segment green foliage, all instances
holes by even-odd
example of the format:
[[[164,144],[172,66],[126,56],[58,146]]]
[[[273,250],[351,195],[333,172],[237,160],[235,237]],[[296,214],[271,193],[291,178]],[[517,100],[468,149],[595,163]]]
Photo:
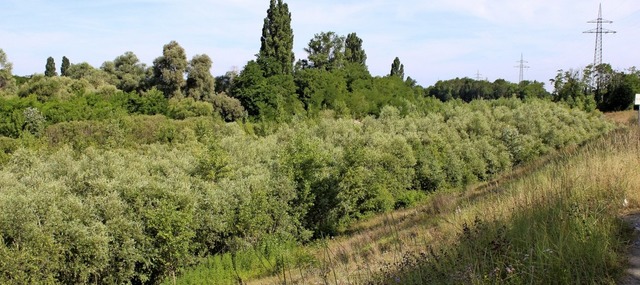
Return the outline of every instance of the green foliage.
[[[84,93],[90,88],[90,84],[85,80],[74,80],[68,77],[48,77],[40,75],[34,75],[28,83],[23,84],[18,91],[18,96],[25,97],[32,95],[37,96],[38,100],[43,102],[52,99],[67,99],[76,93]]]
[[[257,57],[257,61],[264,73],[268,77],[276,75],[291,75],[293,72],[294,55],[293,50],[293,31],[291,27],[291,14],[289,11],[288,5],[281,0],[271,0],[269,8],[263,24],[260,50]]]
[[[212,104],[214,109],[214,113],[218,113],[224,120],[229,122],[234,121],[241,120],[247,116],[246,112],[244,108],[238,99],[227,96],[225,93],[219,93],[221,94],[211,95],[204,99]]]
[[[192,98],[178,99],[174,98],[169,100],[167,110],[167,115],[174,119],[183,119],[191,117],[204,116],[211,116],[213,113],[213,107],[209,102],[196,101]]]
[[[54,77],[58,75],[56,70],[55,61],[53,58],[54,57],[48,57],[47,60],[44,73],[46,77]]]
[[[44,129],[46,121],[45,117],[42,114],[37,108],[28,107],[23,111],[24,119],[24,123],[23,130],[37,137],[41,135]]]
[[[144,86],[146,76],[145,65],[139,62],[139,60],[133,52],[129,51],[118,57],[112,62],[109,61],[102,64],[101,69],[111,75],[116,77],[115,87],[125,92],[140,91]]]
[[[638,161],[624,159],[638,151],[638,132],[634,130],[623,130],[591,143],[521,178],[513,180],[500,186],[501,191],[494,191],[468,207],[462,206],[448,216],[460,223],[456,228],[457,234],[446,241],[415,254],[409,253],[403,256],[402,260],[382,270],[381,274],[367,282],[371,284],[559,284],[573,283],[606,284],[620,282],[620,276],[626,264],[628,247],[633,230],[620,218],[620,214],[630,210],[627,199],[634,201],[637,183],[633,173]]]
[[[163,47],[163,55],[155,59],[153,65],[153,83],[157,89],[163,92],[167,98],[183,98],[182,90],[185,85],[184,75],[186,71],[188,64],[185,51],[176,41],[172,41]]]
[[[345,102],[348,94],[346,83],[339,73],[314,68],[312,69],[304,69],[296,72],[296,85],[298,89],[298,96],[304,105],[306,110],[311,113],[316,113],[321,110],[327,109],[338,110],[340,102]]]
[[[554,85],[553,100],[563,102],[572,107],[576,107],[588,111],[593,111],[596,107],[602,111],[619,111],[628,109],[632,103],[634,95],[640,92],[640,74],[634,68],[630,68],[627,72],[614,71],[609,64],[604,64],[597,66],[588,66],[581,72],[573,70],[566,71],[560,70],[553,81]]]
[[[139,96],[135,95],[130,97],[128,104],[128,108],[129,112],[133,113],[149,115],[163,114],[167,114],[169,105],[168,100],[164,97],[164,93],[155,88],[154,88],[143,93]]]
[[[214,93],[214,88],[215,80],[211,74],[210,71],[212,65],[212,61],[210,57],[205,54],[203,55],[196,55],[190,62],[187,70],[188,74],[186,84],[186,95],[196,100],[200,100],[205,98]]]
[[[324,33],[317,34],[310,41],[307,48],[303,49],[308,53],[308,63],[310,67],[327,70],[331,70],[340,68],[343,66],[345,58],[345,38],[333,32],[322,32]]]
[[[260,119],[274,121],[285,121],[291,118],[295,114],[300,112],[302,108],[301,104],[295,95],[295,84],[291,75],[278,75],[265,78],[259,64],[254,61],[250,61],[235,81],[234,87],[233,96],[238,99],[247,110],[250,115]]]
[[[559,101],[567,103],[569,106],[582,109],[587,111],[591,111],[595,110],[596,102],[593,94],[588,92],[588,86],[587,84],[588,76],[584,76],[580,79],[580,72],[573,70],[566,71],[560,70],[553,81],[554,87],[553,97],[555,101]]]
[[[350,63],[357,64],[366,67],[366,61],[367,57],[365,52],[362,46],[363,40],[358,37],[356,33],[351,33],[347,35],[345,42],[345,60]]]
[[[636,71],[632,70],[628,73],[620,72],[613,73],[609,79],[602,93],[597,95],[603,97],[598,102],[598,109],[604,112],[609,111],[620,111],[628,109],[634,103],[635,94],[640,93],[640,74]]]
[[[12,75],[12,63],[8,61],[6,53],[0,48],[0,96],[4,93],[12,93],[16,86],[16,81]]]
[[[60,75],[63,76],[68,76],[68,71],[71,65],[71,64],[69,60],[66,56],[63,56],[61,65],[60,70]]]
[[[401,63],[398,57],[396,57],[393,62],[391,66],[390,74],[388,75],[392,76],[396,76],[399,77],[404,80],[404,75],[405,77],[404,70],[404,65],[402,64]]]
[[[36,96],[0,98],[0,131],[17,139],[2,139],[0,178],[3,182],[0,207],[5,210],[0,217],[0,261],[2,283],[137,283],[154,284],[181,272],[201,258],[225,252],[238,269],[268,261],[273,263],[242,277],[282,270],[284,257],[257,250],[267,243],[305,242],[314,236],[340,234],[355,221],[374,214],[417,203],[430,191],[461,188],[476,181],[486,181],[515,166],[558,148],[580,143],[612,128],[597,116],[542,100],[530,99],[525,102],[515,98],[487,101],[441,103],[435,98],[421,98],[398,76],[355,81],[354,90],[371,101],[378,118],[364,115],[362,119],[337,118],[333,112],[321,111],[314,118],[293,120],[277,125],[269,121],[254,123],[226,123],[212,116],[215,103],[197,101],[192,98],[166,100],[163,93],[153,89],[142,95],[119,92],[109,95],[77,94],[65,99],[38,100]],[[344,93],[346,83],[328,71],[309,69],[299,75],[325,77],[328,85],[309,85],[320,94],[335,82]],[[260,79],[266,94],[282,93],[291,78],[274,76]],[[282,110],[278,115],[290,114],[285,106],[293,106],[281,95],[277,107],[265,108],[266,101],[256,101],[260,110]],[[127,116],[128,113],[164,113],[169,116]],[[40,150],[22,148],[34,139]],[[61,77],[45,79],[59,82],[76,79]],[[253,257],[240,257],[254,247]],[[224,276],[238,276],[227,270]],[[241,75],[237,81],[250,79]]]
[[[460,99],[466,102],[478,99],[492,99],[516,97],[523,99],[534,98],[546,99],[552,96],[544,88],[544,84],[536,81],[532,82],[524,81],[518,84],[510,83],[502,79],[498,79],[493,82],[481,80],[475,80],[468,78],[457,78],[451,80],[439,81],[433,86],[427,89],[428,95],[435,97],[443,101],[447,101],[456,99]]]
[[[226,71],[225,75],[216,77],[215,80],[215,93],[220,93],[231,94],[233,88],[231,87],[234,85],[235,81],[239,74],[236,70]]]

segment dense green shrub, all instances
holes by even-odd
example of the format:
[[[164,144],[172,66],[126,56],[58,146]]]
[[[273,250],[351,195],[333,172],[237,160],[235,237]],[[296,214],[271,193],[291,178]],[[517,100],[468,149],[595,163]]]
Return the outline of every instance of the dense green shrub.
[[[262,123],[227,123],[204,110],[206,116],[173,120],[162,115],[121,116],[107,120],[91,107],[87,107],[88,114],[76,114],[81,118],[94,116],[96,120],[67,121],[46,126],[39,141],[47,143],[38,150],[21,148],[30,138],[2,139],[0,178],[0,238],[0,283],[157,283],[168,276],[179,273],[199,257],[250,249],[269,240],[306,241],[313,236],[331,235],[345,231],[352,222],[372,214],[416,203],[429,192],[445,189],[461,189],[469,183],[488,180],[515,166],[562,147],[583,142],[613,128],[595,113],[586,113],[541,100],[502,99],[495,101],[426,103],[435,107],[426,116],[419,110],[409,111],[390,106],[382,107],[378,118],[368,117],[358,120],[347,118],[335,119],[333,113],[321,112],[317,117],[284,124]],[[89,106],[118,106],[126,108],[137,94],[118,93],[109,96],[87,95],[78,97],[73,104]],[[53,100],[43,103],[28,99],[1,99],[20,110],[17,120],[2,123],[2,128],[19,136],[26,128],[23,110],[57,102]],[[187,100],[173,102],[173,109],[185,105],[188,112],[195,102]],[[61,112],[62,120],[75,115]]]

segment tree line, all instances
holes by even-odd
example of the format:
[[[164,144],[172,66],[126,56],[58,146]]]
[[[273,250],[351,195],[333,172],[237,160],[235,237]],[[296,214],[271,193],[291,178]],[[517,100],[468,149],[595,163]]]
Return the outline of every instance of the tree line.
[[[443,101],[460,99],[466,102],[507,97],[530,98],[545,98],[585,109],[618,110],[629,108],[631,95],[640,90],[640,76],[636,69],[631,69],[627,72],[613,71],[610,66],[588,67],[584,72],[560,71],[552,81],[553,90],[550,94],[544,87],[544,83],[526,81],[516,84],[500,79],[493,82],[463,78],[439,81],[426,89],[404,73],[404,65],[397,56],[391,64],[388,76],[371,76],[366,63],[367,57],[362,40],[355,32],[344,36],[329,31],[316,34],[304,49],[307,57],[296,61],[293,52],[293,33],[288,5],[280,0],[272,0],[267,11],[260,39],[261,44],[255,60],[249,61],[241,71],[230,71],[216,78],[211,74],[212,60],[207,54],[198,54],[188,60],[184,49],[175,40],[165,45],[160,56],[149,67],[141,62],[134,53],[129,51],[95,68],[87,63],[73,64],[65,55],[58,74],[54,58],[47,58],[44,75],[35,75],[29,78],[11,76],[12,66],[5,53],[0,51],[0,93],[9,96],[27,97],[34,94],[41,103],[52,99],[51,88],[44,90],[44,86],[70,90],[70,95],[108,90],[137,94],[140,98],[131,100],[144,101],[145,94],[155,89],[161,92],[166,100],[182,101],[186,99],[211,104],[219,115],[228,120],[236,120],[248,117],[255,120],[288,121],[297,116],[314,115],[323,110],[332,109],[342,116],[360,118],[370,115],[379,115],[383,106],[390,105],[406,112],[412,108],[423,108],[426,97],[435,97]]]

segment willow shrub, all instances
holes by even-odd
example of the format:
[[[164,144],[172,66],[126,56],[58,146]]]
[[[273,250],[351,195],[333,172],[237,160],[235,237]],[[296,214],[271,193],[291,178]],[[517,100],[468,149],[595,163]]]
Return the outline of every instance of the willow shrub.
[[[612,126],[597,115],[573,110],[545,101],[523,102],[514,98],[494,101],[455,102],[440,104],[432,112],[415,110],[405,115],[394,107],[383,107],[379,118],[367,117],[361,120],[337,119],[327,116],[281,124],[224,123],[220,118],[204,117],[175,121],[162,116],[127,116],[113,120],[68,122],[52,125],[45,129],[39,149],[20,148],[25,139],[5,140],[0,177],[3,182],[0,186],[0,283],[158,283],[164,278],[178,274],[201,257],[250,249],[267,240],[304,242],[315,236],[336,234],[345,231],[352,222],[375,213],[387,211],[414,203],[429,192],[448,188],[460,189],[469,183],[486,180],[519,164],[558,148],[582,142],[610,130]]]

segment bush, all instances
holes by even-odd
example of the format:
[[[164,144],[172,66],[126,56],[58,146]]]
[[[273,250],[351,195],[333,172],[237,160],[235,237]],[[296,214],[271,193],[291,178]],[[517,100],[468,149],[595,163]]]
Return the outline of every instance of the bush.
[[[374,214],[418,203],[428,192],[462,188],[470,183],[490,180],[501,172],[558,148],[579,143],[610,130],[613,126],[596,115],[568,109],[550,102],[532,100],[526,103],[516,99],[485,101],[438,103],[438,110],[425,116],[409,112],[405,114],[398,106],[380,108],[380,118],[368,117],[358,120],[326,116],[280,124],[270,122],[252,123],[226,123],[208,113],[212,104],[185,99],[170,101],[168,110],[184,120],[173,120],[162,115],[123,116],[115,119],[62,122],[46,126],[42,135],[51,148],[32,150],[17,147],[28,142],[28,137],[0,140],[3,145],[0,200],[0,234],[4,242],[0,244],[0,283],[138,283],[153,284],[186,268],[200,258],[224,252],[246,250],[275,240],[304,242],[315,236],[331,235],[343,232],[355,221]],[[117,93],[106,96],[84,95],[67,102],[93,110],[106,106],[123,106],[142,98],[134,94]],[[26,121],[23,109],[40,107],[35,99],[3,99],[20,111],[15,114],[1,108],[4,116],[17,115],[1,125],[5,131],[21,133]],[[60,112],[61,119],[77,115]],[[90,116],[100,117],[101,112],[89,111]],[[59,101],[51,100],[44,105],[53,106]],[[21,123],[16,130],[10,126]]]

